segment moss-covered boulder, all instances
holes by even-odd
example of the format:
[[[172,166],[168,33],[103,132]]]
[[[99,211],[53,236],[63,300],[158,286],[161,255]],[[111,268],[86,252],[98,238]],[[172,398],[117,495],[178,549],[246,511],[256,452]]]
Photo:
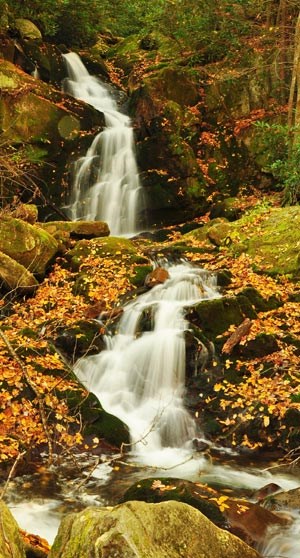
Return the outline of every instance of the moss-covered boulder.
[[[43,37],[40,31],[36,25],[30,20],[22,18],[19,18],[15,20],[14,25],[16,29],[19,33],[22,39],[27,39],[39,40]]]
[[[244,253],[249,255],[252,259],[255,270],[273,275],[290,275],[297,278],[300,272],[300,210],[299,206],[281,208],[258,205],[234,222],[215,219],[205,225],[201,228],[187,233],[183,238],[187,243],[194,238],[197,242],[203,242],[208,248],[213,245],[227,250],[234,256],[238,256]],[[273,301],[273,307],[281,303],[276,292]],[[267,309],[265,305],[261,305],[252,292],[259,310]]]
[[[12,558],[12,556],[15,558],[25,558],[25,552],[24,548],[19,531],[19,528],[11,513],[3,501],[0,501],[0,514],[1,518],[0,541],[0,558]]]
[[[209,338],[214,340],[219,335],[223,333],[228,329],[230,325],[239,325],[244,320],[245,316],[238,300],[234,297],[224,297],[219,299],[205,300],[194,306],[187,314],[190,320],[198,326],[204,333]]]
[[[33,274],[29,271],[22,265],[18,263],[7,255],[0,251],[0,289],[2,282],[7,289],[16,291],[20,293],[32,292],[36,287],[38,283]]]
[[[223,558],[226,554],[226,558],[258,558],[259,554],[236,537],[218,528],[197,510],[185,504],[178,502],[165,502],[158,504],[147,504],[143,502],[128,502],[112,508],[89,508],[77,514],[70,514],[63,520],[48,558],[85,558],[89,556],[129,558],[193,558],[197,556],[205,558]]]
[[[47,232],[22,220],[16,219],[9,217],[2,217],[0,220],[0,251],[16,261],[31,272],[36,274],[43,275],[47,266],[57,252],[58,245],[55,239]]]
[[[78,269],[85,259],[91,254],[98,257],[117,259],[122,259],[126,260],[127,264],[133,263],[140,264],[148,264],[149,260],[140,255],[138,248],[131,240],[117,237],[107,237],[102,238],[97,238],[89,240],[81,240],[77,242],[75,246],[68,254],[74,269]]]

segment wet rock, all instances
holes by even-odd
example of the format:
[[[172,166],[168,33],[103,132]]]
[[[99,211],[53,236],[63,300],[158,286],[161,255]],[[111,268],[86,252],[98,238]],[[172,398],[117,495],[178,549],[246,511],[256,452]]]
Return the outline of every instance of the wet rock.
[[[84,436],[103,438],[107,442],[111,444],[115,447],[120,448],[124,444],[129,444],[130,440],[129,429],[125,423],[115,416],[105,411],[96,396],[91,393],[83,398],[73,393],[69,393],[68,399],[68,403],[71,408],[78,405],[82,417],[84,428]]]
[[[268,507],[268,509],[273,510],[287,509],[294,510],[300,510],[300,487],[286,491],[282,491],[278,493],[267,496],[264,501],[264,505]]]
[[[258,558],[259,554],[237,538],[229,533],[218,528],[197,510],[180,502],[165,502],[158,504],[147,504],[143,502],[128,502],[112,508],[88,508],[82,512],[68,515],[62,523],[48,558],[83,558],[87,556],[100,555],[107,558],[114,556],[121,558],[170,558],[193,558],[197,556],[220,558],[250,558]]]
[[[290,519],[285,516],[277,515],[257,504],[253,504],[243,500],[231,500],[227,502],[228,506],[224,512],[230,526],[238,536],[242,536],[250,544],[261,542],[263,541],[268,530],[274,526],[280,526],[285,527],[290,523]]]
[[[150,503],[157,503],[165,501],[173,500],[187,504],[197,509],[213,522],[220,527],[226,526],[226,520],[224,516],[220,511],[218,505],[211,499],[219,495],[216,492],[205,485],[197,484],[184,480],[173,478],[161,478],[157,478],[143,479],[132,485],[125,493],[122,499],[122,502],[134,500],[143,501]]]
[[[266,497],[270,496],[270,495],[282,490],[280,486],[275,483],[268,483],[268,484],[264,486],[255,492],[252,497],[257,501],[261,501],[265,500]]]
[[[148,274],[145,280],[145,286],[151,288],[155,286],[163,283],[168,279],[170,278],[169,272],[165,269],[160,267],[156,267],[152,272]]]

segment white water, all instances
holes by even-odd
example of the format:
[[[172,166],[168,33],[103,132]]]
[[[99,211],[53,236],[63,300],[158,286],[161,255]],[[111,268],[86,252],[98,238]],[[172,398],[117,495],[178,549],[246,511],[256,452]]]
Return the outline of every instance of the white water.
[[[107,222],[112,235],[128,235],[138,231],[138,213],[141,209],[142,203],[142,190],[139,178],[134,149],[133,131],[131,126],[129,117],[119,112],[116,103],[105,86],[95,77],[90,75],[77,54],[69,53],[64,56],[69,77],[64,80],[64,90],[73,96],[84,101],[104,113],[106,128],[96,136],[85,156],[80,158],[75,164],[71,198],[68,208],[70,219],[99,220]]]
[[[265,541],[258,550],[260,551],[265,558],[299,558],[300,552],[300,518],[298,513],[294,521],[288,528],[284,529],[277,527],[270,528]]]
[[[106,337],[107,350],[97,355],[83,359],[76,364],[75,372],[82,383],[97,396],[106,410],[117,416],[127,424],[130,430],[133,451],[141,461],[148,464],[159,465],[183,461],[191,454],[191,441],[197,434],[194,420],[185,409],[183,401],[185,387],[185,331],[189,328],[184,316],[184,309],[202,299],[219,297],[214,278],[203,271],[186,264],[172,265],[168,269],[170,277],[164,284],[159,285],[126,306],[120,322],[118,334],[113,337]],[[151,331],[140,333],[140,322],[146,316],[151,325]]]

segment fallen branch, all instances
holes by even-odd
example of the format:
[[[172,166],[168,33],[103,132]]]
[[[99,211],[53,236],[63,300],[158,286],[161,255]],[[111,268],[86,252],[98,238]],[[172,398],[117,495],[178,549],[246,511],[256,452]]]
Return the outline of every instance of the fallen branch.
[[[229,355],[232,351],[235,346],[241,341],[241,339],[249,333],[252,324],[250,319],[246,318],[235,330],[230,336],[227,340],[223,346],[222,351],[222,353]]]

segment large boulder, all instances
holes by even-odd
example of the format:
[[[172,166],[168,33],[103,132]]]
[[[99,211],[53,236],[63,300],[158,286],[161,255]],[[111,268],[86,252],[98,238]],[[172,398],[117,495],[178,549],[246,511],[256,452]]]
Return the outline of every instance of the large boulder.
[[[0,502],[0,515],[1,519],[0,540],[0,558],[25,558],[25,552],[17,524],[9,510],[2,500]]]
[[[233,223],[225,220],[214,219],[199,229],[192,231],[183,236],[186,242],[194,240],[203,242],[208,250],[212,245],[226,249],[234,255],[247,254],[252,258],[257,270],[273,275],[291,275],[298,278],[300,269],[300,210],[299,206],[279,208],[258,206]],[[260,306],[257,310],[263,310]]]
[[[58,244],[56,240],[47,232],[22,220],[9,217],[2,217],[0,221],[0,251],[16,261],[31,272],[36,274],[43,275],[47,266],[57,252]]]
[[[0,281],[4,283],[5,287],[10,290],[15,290],[20,293],[27,292],[32,292],[36,287],[39,284],[31,272],[30,272],[23,266],[2,252],[0,252]]]
[[[19,33],[22,38],[25,39],[39,40],[43,37],[40,31],[36,25],[30,20],[22,18],[19,18],[15,20],[14,25],[16,29]]]
[[[158,504],[149,504],[133,501],[111,508],[88,508],[82,512],[68,515],[63,521],[48,558],[84,558],[91,556],[106,558],[115,556],[119,558],[192,558],[198,556],[202,558],[252,558],[259,558],[259,554],[236,537],[225,531],[218,528],[197,510],[185,504],[177,502],[165,502]]]

